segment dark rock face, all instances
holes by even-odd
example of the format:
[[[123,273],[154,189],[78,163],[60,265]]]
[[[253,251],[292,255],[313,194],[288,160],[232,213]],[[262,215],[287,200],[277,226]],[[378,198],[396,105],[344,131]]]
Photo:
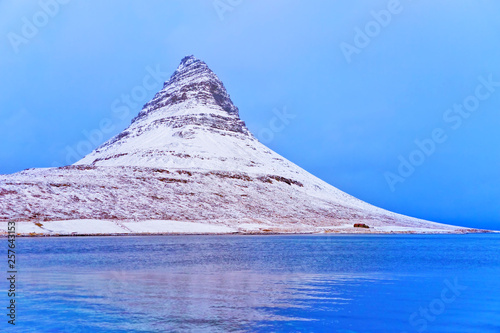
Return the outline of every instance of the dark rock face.
[[[231,116],[239,118],[239,110],[233,103],[223,84],[215,74],[210,69],[205,62],[197,59],[193,56],[187,56],[182,59],[180,65],[167,82],[165,82],[162,90],[156,94],[154,98],[144,106],[143,110],[139,114],[133,121],[134,121],[160,108],[190,101],[203,105],[209,105],[221,108]]]
[[[117,137],[99,148],[98,151],[112,144],[117,143],[128,137],[136,137],[150,129],[164,126],[179,129],[178,136],[189,138],[189,130],[184,131],[183,127],[194,126],[210,132],[217,132],[223,135],[243,135],[250,138],[254,138],[244,123],[239,117],[239,110],[233,103],[222,82],[203,61],[197,59],[193,56],[187,56],[182,59],[180,64],[168,81],[164,83],[163,89],[156,94],[152,100],[145,105],[138,115],[131,121],[135,130],[126,130],[127,136]],[[210,112],[176,115],[161,110],[186,109],[195,109],[201,106]],[[146,120],[151,114],[156,119],[152,121]]]
[[[202,126],[206,126],[215,129],[226,131],[234,132],[245,133],[245,124],[243,121],[228,117],[224,117],[213,114],[198,114],[200,115],[180,116],[174,116],[166,118],[159,119],[152,122],[151,126],[156,126],[160,124],[163,124],[172,128],[182,128],[188,123],[192,125]]]
[[[369,228],[369,226],[365,224],[359,223],[353,225],[355,226],[353,227],[358,228]]]

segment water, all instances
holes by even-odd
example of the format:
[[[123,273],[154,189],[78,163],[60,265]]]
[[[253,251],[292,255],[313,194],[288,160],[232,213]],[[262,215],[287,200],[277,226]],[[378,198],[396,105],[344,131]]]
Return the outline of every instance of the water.
[[[478,235],[288,236],[214,236],[27,238],[17,239],[18,265],[17,332],[345,332],[500,332],[500,235]],[[0,329],[8,328],[4,314]]]

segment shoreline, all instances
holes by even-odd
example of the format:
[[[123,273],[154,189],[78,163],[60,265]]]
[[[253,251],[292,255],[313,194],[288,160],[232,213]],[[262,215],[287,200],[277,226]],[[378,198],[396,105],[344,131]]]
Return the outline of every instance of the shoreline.
[[[34,235],[24,234],[16,234],[16,238],[55,238],[86,237],[131,237],[154,236],[367,236],[374,235],[372,236],[389,235],[457,235],[480,234],[491,234],[500,233],[496,231],[481,231],[461,232],[429,232],[425,233],[411,232],[385,232],[363,233],[348,232],[328,233],[148,233],[126,234],[38,234]],[[9,235],[5,234],[0,234],[0,238],[7,239]]]
[[[16,234],[16,238],[71,238],[82,237],[86,238],[93,237],[132,237],[155,236],[164,236],[168,237],[183,236],[370,236],[393,235],[458,235],[481,234],[495,234],[500,232],[496,231],[478,231],[476,232],[439,232],[431,233],[403,232],[357,233],[342,232],[336,233],[229,233],[218,233],[220,234],[212,233],[154,233],[132,234],[77,234],[73,235],[69,234],[40,234],[36,235],[22,234]],[[7,239],[8,235],[4,234],[0,234],[0,239]]]
[[[108,220],[83,219],[79,220],[49,221],[16,221],[13,230],[8,221],[0,221],[0,238],[8,237],[8,224],[11,228],[10,234],[14,233],[18,237],[101,237],[124,236],[171,236],[194,235],[326,235],[375,235],[398,234],[459,234],[482,233],[496,233],[496,231],[445,225],[436,223],[427,223],[411,226],[407,224],[391,225],[379,223],[372,220],[368,228],[360,227],[354,227],[355,223],[344,221],[322,221],[315,224],[282,222],[283,223],[272,223],[265,221],[232,220],[228,221],[215,220],[193,221],[163,220],[145,220],[141,221],[123,220]]]
[[[425,232],[411,231],[369,231],[359,232],[353,231],[323,232],[240,232],[222,233],[178,232],[141,233],[54,233],[15,233],[16,237],[23,238],[43,238],[76,237],[127,237],[150,236],[352,236],[405,235],[456,235],[479,234],[491,234],[500,233],[500,231],[475,229],[466,229],[468,230],[450,231],[429,231]],[[8,233],[1,232],[0,238],[8,239]]]

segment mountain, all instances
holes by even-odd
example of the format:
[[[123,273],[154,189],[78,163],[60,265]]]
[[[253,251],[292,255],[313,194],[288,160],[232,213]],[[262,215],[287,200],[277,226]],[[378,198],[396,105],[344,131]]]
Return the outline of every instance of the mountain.
[[[204,62],[188,55],[152,100],[146,104],[128,128],[73,165],[59,168],[29,169],[15,174],[0,176],[0,221],[14,220],[30,224],[21,224],[25,233],[55,234],[60,233],[104,233],[189,232],[390,232],[463,232],[471,230],[407,217],[378,208],[344,193],[309,173],[263,145],[253,136],[239,116],[239,110],[233,103],[223,84]],[[367,225],[371,228],[353,228],[354,223]]]

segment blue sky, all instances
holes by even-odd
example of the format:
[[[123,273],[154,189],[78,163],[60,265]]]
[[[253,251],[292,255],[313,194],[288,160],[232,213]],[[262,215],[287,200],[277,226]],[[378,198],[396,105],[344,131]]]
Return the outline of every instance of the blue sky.
[[[122,130],[162,85],[158,77],[167,79],[184,55],[193,54],[206,62],[222,80],[250,130],[258,136],[269,128],[276,109],[295,115],[284,127],[263,141],[274,150],[329,183],[372,204],[404,214],[436,221],[467,226],[500,229],[500,83],[500,34],[500,1],[488,1],[292,1],[229,0],[187,1],[24,1],[2,0],[0,6],[0,173],[12,173],[27,168],[66,165]],[[461,113],[454,108],[464,104]]]

